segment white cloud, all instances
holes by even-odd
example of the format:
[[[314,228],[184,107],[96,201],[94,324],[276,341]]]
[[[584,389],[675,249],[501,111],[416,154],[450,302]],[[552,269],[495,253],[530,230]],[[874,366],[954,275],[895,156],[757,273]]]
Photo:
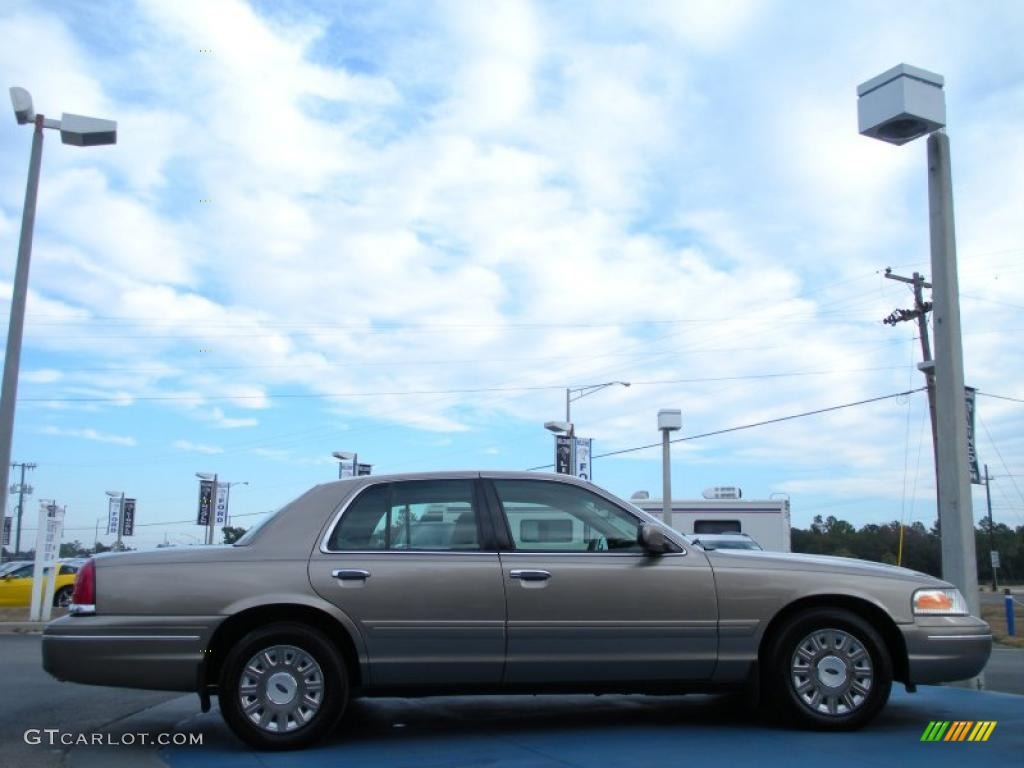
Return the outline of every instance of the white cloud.
[[[77,429],[60,428],[52,425],[40,428],[39,433],[46,435],[79,438],[97,442],[129,447],[135,446],[137,443],[134,437],[121,436],[103,433],[91,428]]]
[[[222,448],[205,444],[195,443],[185,440],[178,440],[173,443],[174,447],[184,451],[194,452],[206,454],[219,454],[224,452]]]

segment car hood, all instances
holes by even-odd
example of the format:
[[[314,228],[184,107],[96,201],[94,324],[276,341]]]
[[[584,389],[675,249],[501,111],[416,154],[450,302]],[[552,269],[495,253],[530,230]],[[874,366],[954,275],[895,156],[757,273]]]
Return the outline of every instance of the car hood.
[[[820,555],[749,550],[706,550],[711,567],[747,568],[816,571],[853,574],[886,578],[895,578],[930,585],[953,586],[928,574],[897,566],[851,558]]]

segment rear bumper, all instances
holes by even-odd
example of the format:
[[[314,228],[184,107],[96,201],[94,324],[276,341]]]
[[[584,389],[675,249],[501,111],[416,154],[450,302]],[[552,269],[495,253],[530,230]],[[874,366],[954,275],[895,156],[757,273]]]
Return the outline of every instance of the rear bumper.
[[[953,617],[918,617],[913,624],[900,626],[908,653],[908,683],[931,684],[967,679],[976,676],[985,666],[990,656],[992,645],[991,631],[987,623],[973,616],[957,616]]]
[[[43,668],[58,680],[97,685],[176,691],[197,691],[199,674],[212,633],[223,617],[67,616],[48,623],[42,637]]]

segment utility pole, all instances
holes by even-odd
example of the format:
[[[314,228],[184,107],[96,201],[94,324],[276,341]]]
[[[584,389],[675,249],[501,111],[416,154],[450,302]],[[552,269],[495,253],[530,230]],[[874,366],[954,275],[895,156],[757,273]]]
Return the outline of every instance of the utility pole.
[[[920,273],[914,271],[912,279],[894,274],[888,266],[883,277],[912,285],[915,302],[913,310],[897,309],[882,321],[883,323],[894,326],[898,323],[917,319],[918,328],[922,351],[922,363],[917,367],[925,374],[932,434],[933,458],[937,479],[938,477],[938,437],[936,412],[935,373],[926,314],[932,310],[932,302],[925,302],[923,298],[923,288],[932,289],[932,284],[926,281]]]
[[[990,561],[992,572],[992,588],[993,592],[997,592],[998,588],[997,578],[996,551],[994,541],[994,537],[990,485],[990,477],[987,464],[984,465],[988,521],[990,549]]]
[[[25,477],[25,473],[26,469],[31,470],[35,469],[37,465],[31,462],[27,463],[23,462],[21,463],[11,463],[11,468],[20,468],[20,481],[17,487],[19,496],[16,526],[15,549],[14,548],[15,555],[20,552],[20,541],[22,528],[23,506],[24,496],[26,492]],[[28,492],[31,493],[33,489],[27,488]]]

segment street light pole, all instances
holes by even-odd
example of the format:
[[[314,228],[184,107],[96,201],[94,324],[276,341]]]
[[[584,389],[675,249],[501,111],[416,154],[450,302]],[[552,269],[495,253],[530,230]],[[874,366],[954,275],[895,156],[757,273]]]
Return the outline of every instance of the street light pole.
[[[36,116],[29,91],[13,86],[9,90],[17,124],[33,124],[33,136],[12,298],[2,381],[0,388],[0,485],[5,491],[0,497],[0,522],[5,517],[16,400],[34,225],[40,173],[44,128],[60,130],[62,143],[80,146],[92,146],[116,143],[116,122],[64,113],[60,120],[46,118],[41,114]]]
[[[5,489],[0,504],[0,520],[6,513],[6,504],[15,410],[31,254],[43,144],[43,115],[36,115],[34,121],[34,127],[17,262],[14,281],[0,399],[0,488]],[[21,514],[19,509],[17,546],[20,551]]]
[[[670,448],[670,432],[681,429],[681,411],[677,409],[663,409],[658,412],[658,427],[662,434],[662,473],[663,477],[662,506],[663,521],[667,527],[672,527],[672,502]]]
[[[965,395],[949,141],[944,129],[946,122],[943,76],[904,64],[899,65],[858,86],[858,127],[861,134],[901,146],[927,134],[929,222],[933,299],[934,365],[937,459],[936,463],[938,515],[941,533],[942,576],[960,590],[972,615],[980,616],[975,539],[968,451],[967,415]],[[984,685],[981,674],[971,684]]]
[[[939,130],[927,137],[928,175],[935,359],[936,415],[939,460],[938,491],[943,577],[961,589],[972,615],[980,615],[968,449],[967,423],[951,175],[949,141],[945,131]]]

